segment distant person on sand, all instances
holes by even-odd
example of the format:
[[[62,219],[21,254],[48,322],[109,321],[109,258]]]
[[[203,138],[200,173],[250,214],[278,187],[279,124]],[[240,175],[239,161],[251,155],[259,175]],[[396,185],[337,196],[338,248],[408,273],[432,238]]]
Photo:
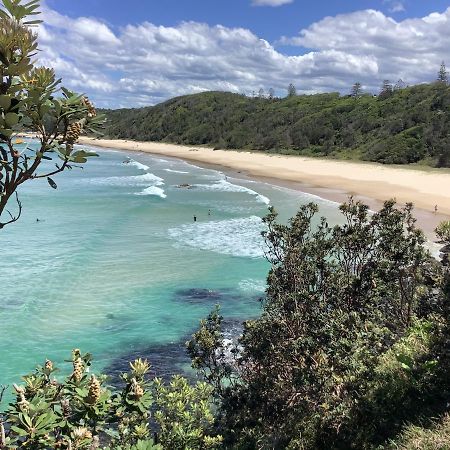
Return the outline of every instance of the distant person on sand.
[[[438,206],[436,204],[434,208],[434,213],[436,214],[438,210]]]

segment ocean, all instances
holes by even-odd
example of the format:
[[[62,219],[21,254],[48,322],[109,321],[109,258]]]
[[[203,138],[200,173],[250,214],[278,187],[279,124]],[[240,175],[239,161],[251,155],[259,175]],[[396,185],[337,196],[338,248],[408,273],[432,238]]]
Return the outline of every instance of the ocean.
[[[239,332],[243,320],[257,317],[260,312],[269,265],[264,257],[265,247],[260,234],[263,229],[261,220],[270,204],[276,208],[285,223],[301,205],[314,200],[319,204],[321,213],[333,223],[338,220],[337,204],[314,196],[256,181],[233,178],[220,171],[198,167],[184,161],[145,154],[96,149],[100,157],[91,159],[82,169],[76,168],[54,177],[59,189],[54,190],[43,180],[28,182],[19,191],[24,209],[22,219],[0,231],[2,261],[0,272],[1,294],[0,309],[0,384],[11,384],[49,358],[60,368],[63,376],[71,369],[65,361],[74,347],[94,355],[94,371],[102,371],[113,376],[126,369],[128,361],[138,356],[149,358],[155,374],[165,377],[188,370],[189,362],[183,346],[202,318],[220,303],[226,329],[230,336]]]

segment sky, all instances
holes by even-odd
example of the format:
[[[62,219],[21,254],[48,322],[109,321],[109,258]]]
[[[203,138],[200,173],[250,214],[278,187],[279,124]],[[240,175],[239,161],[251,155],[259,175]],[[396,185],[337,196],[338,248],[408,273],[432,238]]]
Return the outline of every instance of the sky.
[[[68,88],[87,94],[100,107],[135,107],[156,104],[175,96],[212,90],[225,90],[249,95],[262,89],[266,92],[271,88],[283,97],[290,82],[295,83],[298,93],[335,92],[349,93],[353,83],[360,81],[367,92],[377,92],[385,79],[413,84],[435,80],[441,61],[450,61],[450,0],[432,0],[126,0],[44,0],[42,17],[44,24],[39,27],[39,63],[54,67]]]

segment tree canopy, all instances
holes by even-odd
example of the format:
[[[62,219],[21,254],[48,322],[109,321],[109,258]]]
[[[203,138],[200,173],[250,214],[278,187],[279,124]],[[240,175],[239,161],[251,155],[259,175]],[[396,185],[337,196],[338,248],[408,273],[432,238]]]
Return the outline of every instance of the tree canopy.
[[[372,216],[366,205],[351,200],[340,208],[345,220],[343,225],[331,227],[323,217],[315,226],[316,204],[304,205],[288,225],[278,224],[274,210],[265,219],[268,229],[265,235],[269,249],[266,255],[273,266],[268,277],[267,296],[261,318],[247,322],[239,343],[233,348],[224,348],[220,316],[216,310],[205,320],[188,345],[195,367],[214,388],[219,409],[218,419],[226,441],[232,448],[293,449],[373,449],[389,443],[406,423],[424,419],[445,410],[450,394],[449,366],[448,289],[448,273],[424,248],[424,236],[415,226],[411,205],[399,209],[392,200]]]
[[[337,93],[289,96],[282,99],[257,97],[249,98],[242,95],[222,92],[211,92],[179,97],[153,107],[105,111],[109,120],[106,132],[111,138],[132,139],[146,141],[161,141],[189,145],[207,145],[222,149],[249,149],[261,151],[347,159],[359,159],[389,164],[423,163],[440,167],[450,167],[450,87],[441,83],[405,87],[400,79],[395,88],[386,80],[378,97],[362,93],[360,84],[355,84],[350,95],[342,96]]]

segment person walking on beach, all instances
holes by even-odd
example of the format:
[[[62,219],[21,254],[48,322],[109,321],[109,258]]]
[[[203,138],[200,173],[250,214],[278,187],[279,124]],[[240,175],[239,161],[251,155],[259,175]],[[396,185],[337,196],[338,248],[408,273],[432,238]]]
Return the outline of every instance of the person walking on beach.
[[[436,214],[438,210],[438,206],[436,204],[434,208],[434,213]]]

